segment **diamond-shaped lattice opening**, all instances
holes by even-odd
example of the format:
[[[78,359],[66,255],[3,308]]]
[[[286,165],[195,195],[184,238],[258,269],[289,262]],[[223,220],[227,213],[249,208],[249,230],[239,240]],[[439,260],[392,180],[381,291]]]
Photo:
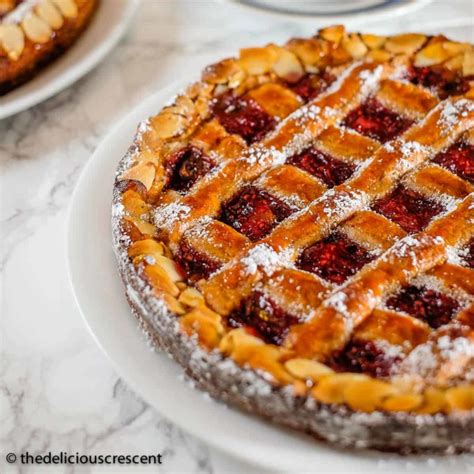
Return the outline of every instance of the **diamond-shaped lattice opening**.
[[[367,263],[373,260],[374,256],[355,242],[343,235],[336,232],[322,240],[306,248],[302,253],[297,263],[298,267],[306,271],[313,273],[330,282],[337,284],[341,284],[348,278],[353,275]]]
[[[183,241],[180,245],[175,257],[175,259],[179,264],[185,273],[188,279],[192,281],[197,281],[203,278],[208,278],[209,276],[220,268],[221,264],[213,260],[195,249],[188,243]]]
[[[314,147],[310,147],[302,152],[289,158],[287,162],[315,176],[325,183],[328,187],[332,187],[342,183],[348,179],[353,173],[355,169],[354,165],[335,158],[319,150]]]
[[[397,223],[406,231],[410,233],[418,232],[424,229],[433,218],[445,209],[441,204],[429,199],[415,191],[401,186],[399,186],[388,195],[375,202],[372,209]]]
[[[407,80],[416,85],[419,85],[435,91],[442,100],[450,96],[465,94],[469,89],[469,82],[468,78],[461,77],[455,72],[442,67],[413,67],[408,70],[407,76]]]
[[[260,291],[255,291],[241,303],[240,307],[228,316],[227,322],[230,327],[242,327],[251,328],[255,335],[259,336],[268,343],[281,344],[289,330],[290,326],[299,322],[298,318],[288,313],[276,304],[277,303]]]
[[[298,81],[295,83],[287,85],[306,102],[307,102],[315,98],[329,86],[335,79],[332,75],[325,73],[319,74],[313,73],[309,73],[304,76]]]
[[[290,215],[294,211],[288,205],[281,200],[258,188],[251,186],[246,186],[239,194],[223,205],[220,217],[221,221],[229,225],[239,232],[243,234],[253,241],[259,240],[271,232],[276,225]]]
[[[436,156],[433,161],[438,164],[464,179],[474,183],[474,146],[463,141],[459,141],[447,149]]]
[[[412,120],[402,116],[395,112],[387,108],[374,98],[370,98],[359,107],[351,112],[344,121],[344,125],[351,128],[364,135],[377,140],[383,143],[392,139],[404,132],[413,122]]]
[[[358,340],[349,342],[342,351],[332,357],[330,364],[333,369],[339,372],[349,372],[362,373],[374,377],[384,377],[389,376],[395,365],[402,360],[396,352],[392,353],[384,350],[380,344],[378,345],[372,341],[360,341]]]
[[[166,161],[167,187],[177,191],[187,191],[193,184],[214,168],[215,164],[213,160],[202,152],[199,148],[189,145],[184,148],[180,149],[169,156]]]
[[[214,114],[228,133],[240,135],[249,144],[260,140],[277,125],[277,121],[271,116],[254,100],[250,98],[235,97],[231,94],[226,94],[217,99],[213,107]]]
[[[423,287],[411,286],[403,287],[400,292],[388,299],[386,303],[387,307],[393,309],[407,313],[416,318],[425,322],[431,327],[436,329],[444,325],[448,324],[460,308],[459,303],[453,298],[435,290]]]

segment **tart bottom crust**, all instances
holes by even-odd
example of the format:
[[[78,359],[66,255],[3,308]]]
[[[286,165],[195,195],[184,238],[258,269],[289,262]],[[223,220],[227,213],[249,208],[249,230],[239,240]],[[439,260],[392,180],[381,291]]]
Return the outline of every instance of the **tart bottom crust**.
[[[93,17],[98,7],[99,0],[82,0],[79,5],[78,17],[71,19],[65,19],[66,24],[63,27],[56,31],[53,38],[44,44],[36,44],[27,39],[25,48],[20,58],[16,61],[11,61],[6,57],[0,57],[0,96],[5,94],[28,81],[38,74],[42,69],[63,54],[78,39],[89,24]]]
[[[136,295],[143,295],[144,284],[132,274],[121,244],[115,232],[115,246],[120,274],[126,289],[126,294],[132,313],[154,348],[162,349],[184,368],[186,374],[200,389],[205,391],[215,399],[226,403],[252,414],[256,414],[275,423],[308,433],[319,440],[327,441],[345,447],[393,452],[405,455],[426,453],[449,454],[474,453],[474,415],[460,413],[428,415],[415,415],[407,413],[396,413],[378,412],[366,413],[356,412],[345,406],[324,404],[311,397],[295,397],[288,388],[274,386],[253,370],[245,369],[218,353],[204,351],[195,340],[180,331],[174,315],[167,311],[158,312],[148,307],[149,301],[143,298],[139,300]]]

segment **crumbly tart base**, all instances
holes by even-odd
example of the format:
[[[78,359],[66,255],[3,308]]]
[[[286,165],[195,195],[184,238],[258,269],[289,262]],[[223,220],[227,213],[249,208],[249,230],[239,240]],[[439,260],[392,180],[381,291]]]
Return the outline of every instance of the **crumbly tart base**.
[[[343,27],[330,27],[311,40],[293,40],[284,48],[270,46],[243,50],[239,59],[228,59],[206,69],[202,81],[191,86],[153,118],[140,126],[133,146],[119,164],[114,191],[112,219],[114,247],[132,311],[153,342],[177,360],[197,385],[217,399],[339,445],[405,453],[433,452],[440,453],[474,452],[474,388],[469,364],[472,334],[472,272],[456,252],[472,237],[474,201],[472,184],[433,166],[417,166],[438,156],[446,147],[471,129],[474,122],[473,46],[449,42],[445,37],[429,38],[416,34],[387,38],[345,33]],[[229,313],[260,281],[284,268],[292,275],[286,286],[271,286],[272,291],[284,288],[286,297],[278,303],[293,303],[303,294],[317,294],[323,282],[310,275],[311,268],[294,267],[284,252],[286,243],[295,244],[295,235],[311,235],[312,243],[326,237],[324,231],[304,218],[312,211],[333,230],[355,210],[359,217],[355,227],[380,243],[385,253],[331,293],[324,303],[311,302],[321,309],[315,332],[301,331],[303,344],[294,349],[294,339],[279,339],[277,323],[267,334],[257,319],[240,325],[228,320]],[[388,192],[407,175],[421,187],[429,182],[441,185],[427,193],[434,199],[448,193],[454,199],[424,232],[413,233],[426,227],[433,217],[429,205],[420,208],[424,222],[399,221],[407,233],[372,210],[365,210],[364,200],[347,191],[363,185],[362,175],[373,182],[372,174],[390,177],[386,188],[376,192],[393,204],[399,199]],[[368,340],[381,340],[389,360],[411,345],[415,366],[407,378],[386,378],[386,374],[335,365],[328,357],[345,342],[345,331],[362,310],[365,318],[374,313],[376,325],[364,333]],[[454,317],[427,323],[401,312],[372,312],[392,290],[358,301],[368,276],[392,275],[388,280],[398,287],[422,276],[421,284],[433,285],[432,268],[440,282],[430,290],[435,301]],[[258,183],[261,198],[273,207],[272,192],[286,200],[278,209],[284,221],[288,205],[302,206],[302,212],[275,227],[266,240],[254,232],[259,226],[243,229],[226,216],[215,216],[221,206],[233,213],[234,201],[228,201],[239,188],[233,179]],[[341,180],[345,183],[330,189],[294,168],[313,135],[330,144],[338,157],[345,142],[357,141],[350,154],[360,155],[364,149],[371,157],[346,186],[348,167],[340,166],[325,182],[331,188]],[[351,64],[334,87],[302,107],[286,83],[305,78],[320,72],[313,62]],[[391,95],[391,107],[399,111],[407,105],[421,121],[412,126],[391,110],[383,112],[385,125],[369,140],[347,130],[339,131],[333,126],[345,117],[345,125],[360,121],[361,131],[372,123],[367,117],[381,107],[371,98],[374,93]],[[437,76],[438,90],[408,84],[402,75],[407,62],[421,68],[415,73],[432,74],[428,65],[454,68],[456,80]],[[225,92],[230,88],[239,96],[252,93],[273,114],[267,115],[252,98],[243,104],[227,104]],[[195,145],[228,158],[217,172],[205,177],[213,163]],[[272,115],[287,117],[275,134],[263,139],[258,128],[273,126]],[[167,165],[185,160],[178,179],[167,189]],[[427,352],[440,378],[420,380]],[[347,115],[347,99],[359,88],[364,105]],[[221,272],[198,253],[203,249],[213,256],[210,249],[220,251]],[[251,133],[239,120],[240,106],[258,127]],[[465,300],[462,304],[436,292],[445,285]],[[473,147],[471,134],[460,145],[458,158]],[[201,219],[209,234],[186,226]],[[370,214],[378,225],[362,225],[360,218]],[[394,165],[393,174],[379,167],[380,160]],[[309,92],[306,82],[297,92],[301,99]],[[339,111],[326,105],[334,99],[344,108]],[[354,300],[360,310],[350,313],[347,305]],[[230,190],[213,180],[225,176]],[[378,73],[396,68],[388,80]],[[401,199],[420,199],[411,190]],[[293,328],[295,323],[284,313],[283,322]],[[265,308],[262,320],[277,310]],[[286,139],[295,139],[294,147],[285,147]],[[362,263],[367,256],[355,246]],[[304,345],[315,335],[318,344]],[[189,262],[198,264],[197,270],[186,268]],[[372,228],[384,227],[383,236]],[[399,322],[397,327],[378,323]],[[251,201],[260,197],[248,191]],[[242,167],[250,178],[242,179]],[[311,137],[302,132],[311,128]],[[439,359],[430,351],[439,350]]]
[[[35,76],[45,67],[59,57],[71,47],[90,23],[99,4],[99,0],[58,0],[39,0],[31,2],[31,11],[26,8],[30,5],[26,2],[18,7],[25,10],[10,22],[0,21],[0,96],[5,94],[27,82]],[[45,14],[42,7],[45,3],[48,7]]]
[[[143,301],[137,297],[137,293],[146,290],[130,268],[126,254],[118,251],[117,255],[121,275],[127,290],[127,297],[132,312],[153,347],[164,351],[183,367],[186,373],[199,388],[218,400],[238,408],[248,413],[261,416],[277,424],[286,426],[340,446],[361,449],[374,449],[386,452],[395,452],[403,455],[433,453],[447,455],[451,454],[474,453],[474,416],[459,414],[415,415],[401,412],[397,413],[378,412],[366,413],[356,412],[345,406],[320,403],[310,396],[294,397],[290,387],[276,387],[255,371],[244,369],[218,352],[205,352],[196,341],[180,331],[174,315],[154,300]]]

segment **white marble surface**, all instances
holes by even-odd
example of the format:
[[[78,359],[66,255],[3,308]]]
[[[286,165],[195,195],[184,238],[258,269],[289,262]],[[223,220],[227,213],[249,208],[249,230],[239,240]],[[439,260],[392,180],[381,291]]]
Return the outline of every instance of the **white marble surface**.
[[[105,472],[188,472],[197,473],[258,472],[210,448],[175,427],[143,402],[119,379],[84,327],[74,303],[67,279],[65,257],[65,238],[67,207],[75,184],[82,168],[101,139],[120,117],[154,91],[171,81],[197,71],[207,63],[244,45],[283,40],[290,36],[309,34],[317,27],[317,22],[277,19],[261,15],[251,16],[248,10],[215,1],[142,0],[142,4],[129,34],[103,64],[68,90],[34,108],[0,122],[0,269],[1,275],[0,306],[0,472],[25,473],[48,472],[86,473]],[[74,467],[43,468],[4,464],[4,453],[26,451],[37,453],[68,451],[72,453],[164,454],[164,464],[158,467]],[[454,36],[472,40],[473,3],[469,1],[436,1],[427,9],[408,18],[392,18],[385,23],[353,25],[376,31],[421,30],[424,26],[445,31]],[[464,22],[465,27],[446,30],[438,25],[441,18],[454,26]]]

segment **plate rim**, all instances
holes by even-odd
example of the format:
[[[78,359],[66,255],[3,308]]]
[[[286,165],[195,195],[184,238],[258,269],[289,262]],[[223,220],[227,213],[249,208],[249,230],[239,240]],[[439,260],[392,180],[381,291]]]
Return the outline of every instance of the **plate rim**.
[[[396,2],[392,1],[388,3],[364,9],[356,9],[349,12],[333,13],[324,14],[300,12],[276,8],[267,8],[257,5],[253,5],[241,0],[218,0],[219,2],[233,5],[260,15],[266,15],[281,19],[290,18],[294,20],[309,21],[321,21],[327,23],[338,22],[343,21],[347,22],[364,20],[371,21],[383,20],[390,14],[398,16],[421,9],[435,0],[400,0]]]
[[[72,292],[81,317],[96,343],[109,360],[117,374],[142,398],[163,416],[184,430],[208,444],[236,458],[264,469],[279,470],[292,470],[290,463],[282,466],[280,457],[269,461],[268,456],[256,457],[254,451],[249,454],[240,452],[215,436],[211,436],[203,430],[186,424],[167,413],[146,393],[146,389],[140,387],[130,374],[115,360],[114,355],[94,329],[94,324],[84,310],[76,286],[76,279],[71,249],[74,245],[73,223],[81,195],[87,187],[90,173],[97,167],[100,160],[107,162],[106,154],[114,141],[122,141],[128,146],[124,148],[124,153],[132,141],[132,136],[127,136],[130,130],[135,130],[140,120],[146,119],[147,109],[157,110],[181,89],[188,81],[180,81],[161,88],[146,98],[120,120],[111,129],[100,143],[84,168],[75,187],[68,210],[66,225],[66,247],[67,275]],[[420,455],[401,457],[375,451],[344,451],[335,446],[309,439],[323,463],[331,462],[331,456],[339,457],[340,462],[361,462],[361,468],[370,464],[374,471],[380,469],[379,460],[388,465],[384,468],[387,473],[404,471],[401,463],[411,463],[417,468],[424,468],[423,472],[435,471],[429,463],[429,459],[441,457]],[[298,432],[280,427],[252,415],[247,414],[221,403],[217,403],[213,406],[220,406],[219,413],[236,413],[253,422],[265,425],[265,429],[276,430],[276,432],[288,432],[293,439],[303,436]],[[112,254],[112,237],[109,218],[108,225],[110,246],[108,250]],[[321,464],[332,469],[348,466],[340,464]],[[173,361],[174,367],[178,369],[175,375],[184,373],[182,367]],[[146,341],[142,334],[137,334],[141,339],[142,346],[147,350]],[[113,176],[111,178],[109,193],[111,208]],[[371,472],[354,467],[354,472]],[[203,392],[193,390],[201,397],[204,403]],[[138,332],[137,325],[130,313],[130,318]],[[167,360],[166,353],[159,353],[163,360]],[[122,156],[117,155],[115,165],[119,163]],[[113,278],[120,280],[118,269]],[[186,388],[184,382],[180,380],[183,390]],[[454,463],[458,459],[464,458],[460,456],[455,458]],[[468,456],[469,463],[474,457]],[[127,304],[127,312],[131,313]]]
[[[129,27],[138,9],[141,0],[122,0],[118,2],[114,0],[101,0],[96,13],[92,19],[92,23],[97,20],[97,14],[101,14],[99,9],[114,8],[119,4],[122,10],[118,20],[109,33],[96,47],[88,50],[80,57],[78,62],[61,71],[53,80],[22,94],[21,90],[24,85],[33,85],[37,77],[41,77],[43,71],[24,84],[12,90],[11,94],[15,93],[19,96],[9,101],[9,92],[0,98],[0,120],[5,119],[37,105],[66,89],[97,67],[116,46]],[[62,57],[68,55],[69,49],[62,56],[58,58],[50,65],[46,66],[45,71],[54,64],[60,64]],[[78,39],[78,43],[83,38],[87,37],[89,30],[89,25]],[[75,42],[70,48],[75,48]]]

